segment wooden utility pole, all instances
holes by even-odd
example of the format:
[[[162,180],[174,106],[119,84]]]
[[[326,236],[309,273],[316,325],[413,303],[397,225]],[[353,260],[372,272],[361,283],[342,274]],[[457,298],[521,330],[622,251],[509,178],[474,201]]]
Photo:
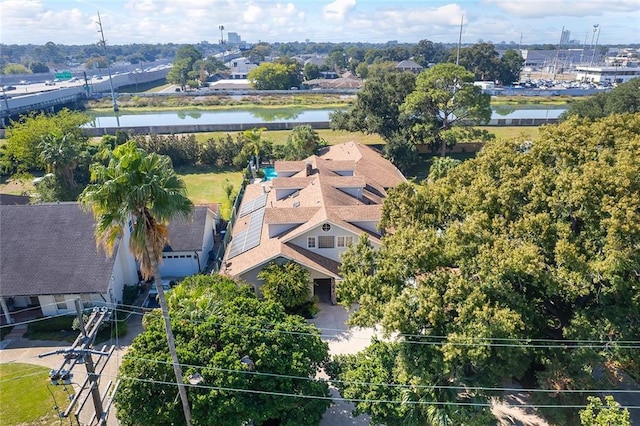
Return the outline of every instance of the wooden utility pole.
[[[102,322],[111,315],[106,309],[95,309],[85,325],[82,310],[80,299],[76,299],[75,303],[79,325],[80,333],[70,348],[62,349],[38,355],[39,357],[43,357],[55,354],[64,354],[64,361],[58,369],[51,370],[50,379],[54,385],[62,381],[63,384],[71,384],[72,371],[76,364],[84,363],[87,373],[87,377],[65,411],[59,415],[67,418],[84,393],[84,401],[75,413],[76,421],[86,401],[91,394],[94,407],[94,413],[91,424],[95,418],[97,425],[105,425],[107,412],[103,406],[103,399],[100,394],[99,385],[99,378],[109,358],[115,349],[114,345],[106,352],[106,345],[101,352],[91,348]],[[101,356],[101,367],[97,373],[91,354]],[[88,387],[89,393],[85,394]]]

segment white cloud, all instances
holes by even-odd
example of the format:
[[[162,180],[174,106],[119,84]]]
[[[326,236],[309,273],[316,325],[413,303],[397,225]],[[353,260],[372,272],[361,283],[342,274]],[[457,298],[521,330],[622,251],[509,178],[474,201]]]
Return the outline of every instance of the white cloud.
[[[552,17],[556,18],[564,16],[575,17],[600,16],[607,12],[621,12],[638,13],[639,5],[638,0],[583,0],[579,1],[571,0],[539,0],[527,2],[519,0],[486,0],[487,3],[495,5],[506,12],[515,16],[523,18],[541,18]]]
[[[254,4],[251,4],[242,15],[244,22],[249,23],[254,23],[258,22],[264,18],[265,14],[262,8]]]
[[[153,0],[129,0],[124,7],[129,10],[137,12],[146,13],[150,13],[158,11],[161,7]]]
[[[335,1],[326,5],[322,9],[324,18],[330,20],[334,20],[343,21],[348,13],[356,6],[356,0],[335,0]]]

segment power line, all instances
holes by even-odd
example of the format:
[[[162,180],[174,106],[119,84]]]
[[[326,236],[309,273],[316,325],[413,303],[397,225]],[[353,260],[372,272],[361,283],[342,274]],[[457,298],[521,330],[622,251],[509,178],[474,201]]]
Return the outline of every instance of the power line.
[[[406,340],[396,341],[397,343],[408,344],[415,344],[437,346],[442,346],[447,345],[451,346],[480,347],[506,347],[529,348],[569,349],[586,348],[600,348],[605,349],[615,344],[618,349],[622,348],[627,349],[640,349],[640,341],[612,341],[578,340],[580,339],[569,340],[537,339],[537,341],[548,342],[556,342],[556,344],[530,344],[535,339],[519,338],[486,338],[470,336],[465,336],[464,339],[469,340],[485,340],[489,343],[479,343],[459,342],[448,340],[451,337],[443,336],[417,335],[406,334],[397,334],[398,337],[406,338],[433,339],[439,339],[439,341],[428,341]],[[300,331],[295,331],[258,327],[247,325],[222,323],[203,320],[189,320],[192,322],[200,324],[207,322],[212,325],[221,325],[257,331],[274,332],[293,335],[304,336],[317,336],[317,334]],[[349,332],[349,329],[337,329],[321,328],[315,327],[320,331],[336,331],[339,333]],[[519,344],[515,343],[492,343],[493,340],[509,342],[519,342]],[[133,312],[129,313],[140,315],[144,315],[146,313]],[[276,325],[275,323],[263,323],[261,325]],[[335,336],[320,336],[327,338],[334,337],[338,337],[337,333]],[[155,312],[152,314],[159,317],[163,317]],[[125,313],[130,311],[123,310]]]
[[[464,340],[471,340],[471,342],[451,341],[449,336],[435,335],[422,335],[397,333],[396,336],[405,339],[395,342],[405,344],[415,344],[433,346],[445,346],[443,345],[470,347],[506,347],[529,348],[568,349],[586,348],[595,349],[606,349],[614,345],[619,349],[640,349],[640,340],[611,340],[607,341],[591,339],[567,339],[515,338],[485,337],[465,336]],[[266,328],[237,324],[226,324],[214,322],[208,322],[213,325],[223,325],[257,331],[276,332],[286,334],[304,336],[317,336],[313,333]],[[41,318],[0,326],[0,328],[4,328],[33,323],[57,317],[68,316],[69,314],[63,313],[47,317]],[[336,332],[334,336],[324,334],[323,338],[335,338],[340,333],[348,332],[350,329],[338,329],[315,327],[321,332]],[[112,310],[143,316],[146,312],[138,312],[132,309],[124,309],[120,307],[140,308],[132,305],[120,305]],[[405,340],[408,339],[432,339],[431,341]],[[204,323],[209,321],[197,320],[190,320],[196,323]],[[271,326],[276,324],[261,322],[262,325]],[[153,312],[147,312],[158,317],[163,316]],[[514,343],[499,343],[501,342],[516,342]],[[93,308],[84,308],[85,311]],[[364,341],[367,338],[358,338]],[[480,343],[471,343],[476,341]]]
[[[307,399],[314,399],[351,402],[379,403],[418,405],[466,406],[471,406],[490,407],[492,403],[485,403],[450,401],[416,401],[398,400],[350,398],[289,393],[225,387],[185,383],[185,387],[244,393],[249,393]],[[527,408],[584,408],[588,405],[570,404],[543,404],[539,405],[525,404],[520,405],[514,405],[514,407]],[[121,375],[118,377],[124,381],[131,381],[155,384],[177,386],[174,382],[125,376]],[[619,405],[619,408],[634,409],[640,409],[640,406],[624,405]],[[523,389],[518,390],[523,392]]]
[[[474,391],[523,392],[569,393],[604,393],[608,392],[617,393],[640,393],[640,390],[583,389],[542,389],[536,388],[532,389],[499,387],[469,386],[437,385],[417,385],[390,383],[381,383],[328,379],[327,382],[332,383],[339,383],[355,385],[393,387],[414,389],[418,388],[451,390]],[[193,368],[201,370],[209,370],[252,375],[291,379],[297,379],[311,381],[319,381],[319,379],[304,376],[300,376],[272,373],[266,373],[255,371],[231,369],[227,368],[181,363],[181,367]],[[151,359],[132,356],[127,354],[123,358],[146,362],[164,364],[169,365],[173,363],[163,360]]]

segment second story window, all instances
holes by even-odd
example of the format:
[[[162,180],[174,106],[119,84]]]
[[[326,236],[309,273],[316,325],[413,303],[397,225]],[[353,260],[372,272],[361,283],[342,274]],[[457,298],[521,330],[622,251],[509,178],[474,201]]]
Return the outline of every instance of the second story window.
[[[316,246],[316,238],[314,237],[308,237],[308,239],[307,244],[308,248],[315,248]]]
[[[335,247],[334,238],[333,236],[318,236],[318,248],[333,248]]]
[[[337,239],[337,247],[346,247],[351,244],[353,243],[353,236],[338,236]]]

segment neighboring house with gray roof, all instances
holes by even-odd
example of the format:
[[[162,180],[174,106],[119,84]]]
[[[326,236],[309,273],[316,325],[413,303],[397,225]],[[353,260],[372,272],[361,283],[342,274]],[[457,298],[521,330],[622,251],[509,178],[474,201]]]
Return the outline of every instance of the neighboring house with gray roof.
[[[17,195],[5,194],[0,194],[0,205],[23,205],[30,204],[30,196]]]
[[[262,282],[256,277],[270,261],[282,262],[293,260],[307,269],[313,282],[313,291],[322,301],[335,303],[335,288],[340,279],[340,256],[350,244],[355,244],[361,235],[366,234],[375,247],[380,245],[381,234],[377,227],[381,214],[383,201],[388,189],[406,181],[399,170],[372,148],[353,142],[325,147],[321,152],[302,161],[275,161],[277,177],[268,182],[247,185],[232,231],[232,237],[221,266],[221,273],[238,278],[253,284],[260,290]]]
[[[160,276],[181,278],[199,273],[206,269],[210,254],[214,247],[214,240],[220,225],[220,205],[200,205],[194,207],[191,218],[186,220],[179,218],[172,220],[168,226],[169,242],[163,252],[163,260],[159,267]]]
[[[94,235],[95,219],[91,213],[83,211],[77,203],[48,203],[32,205],[0,205],[0,305],[6,321],[10,321],[9,311],[29,307],[40,308],[44,316],[75,312],[74,300],[80,298],[85,306],[111,305],[121,303],[124,286],[138,284],[138,265],[129,248],[130,223],[114,247],[113,256],[108,256],[103,249],[97,247]],[[168,225],[169,243],[163,253],[163,260],[160,264],[160,275],[168,277],[180,278],[199,273],[206,268],[220,221],[218,205],[195,206],[191,219],[175,219]]]
[[[413,73],[418,74],[425,68],[411,59],[406,59],[408,60],[399,61],[401,62],[397,63],[395,67],[400,70],[404,71],[408,71]]]
[[[109,305],[121,302],[124,285],[135,285],[138,281],[136,263],[128,249],[129,229],[125,230],[122,239],[115,245],[113,255],[109,256],[101,249],[97,248],[94,236],[94,219],[92,214],[82,210],[77,203],[53,203],[32,205],[0,205],[0,304],[6,320],[10,322],[9,310],[30,307],[40,307],[44,316],[75,312],[74,300],[80,298],[84,305]]]

